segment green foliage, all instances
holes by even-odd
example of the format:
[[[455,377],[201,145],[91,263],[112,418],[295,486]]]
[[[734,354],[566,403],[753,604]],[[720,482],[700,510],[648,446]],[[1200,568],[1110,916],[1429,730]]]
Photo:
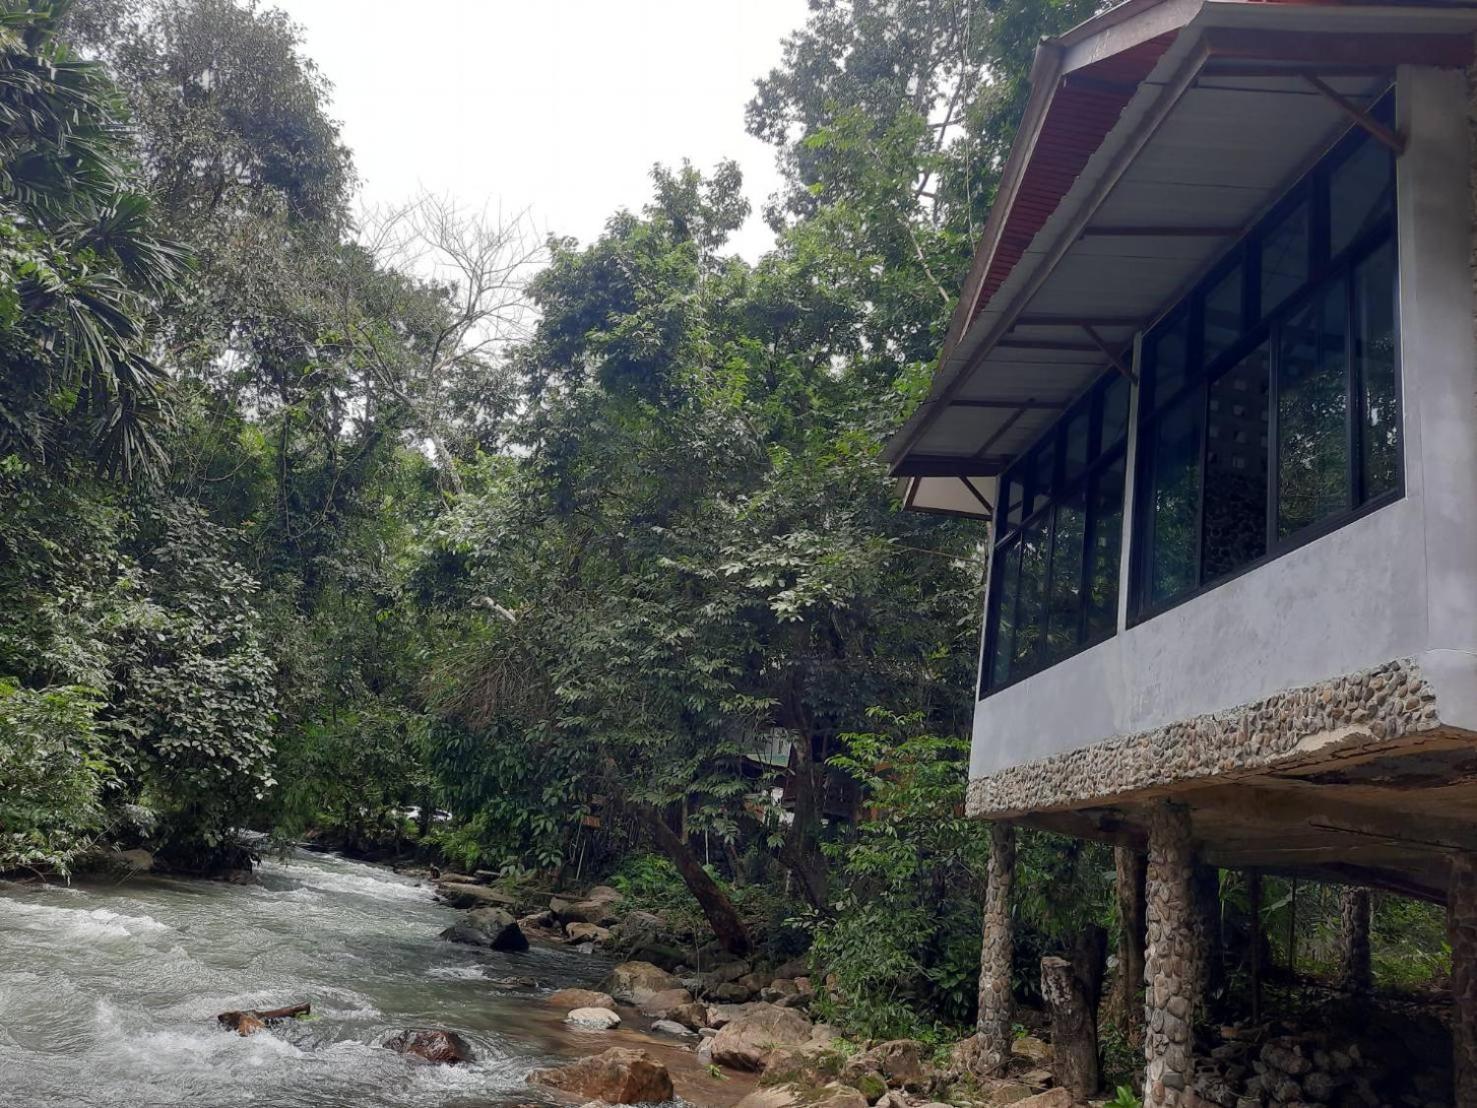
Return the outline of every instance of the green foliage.
[[[867,787],[869,810],[852,841],[827,848],[838,865],[844,892],[836,903],[836,916],[815,920],[814,962],[835,977],[835,986],[821,1002],[822,1012],[851,1032],[875,1039],[907,1036],[934,1022],[959,1027],[971,1019],[977,986],[979,918],[978,897],[959,894],[981,886],[988,847],[987,827],[963,818],[967,742],[919,733],[919,718],[876,715],[889,731],[845,736],[847,752],[832,760]]]
[[[1114,1096],[1105,1102],[1105,1108],[1141,1108],[1142,1103],[1130,1084],[1121,1084],[1116,1086]]]

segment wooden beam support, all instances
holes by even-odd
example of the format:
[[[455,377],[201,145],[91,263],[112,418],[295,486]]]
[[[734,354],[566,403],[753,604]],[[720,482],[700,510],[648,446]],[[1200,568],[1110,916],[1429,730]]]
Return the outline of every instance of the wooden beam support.
[[[1111,364],[1119,373],[1133,384],[1137,385],[1138,379],[1130,363],[1126,362],[1122,359],[1120,351],[1116,351],[1106,342],[1095,328],[1088,324],[1083,324],[1082,328],[1102,354],[1108,358]]]
[[[1007,350],[1098,353],[1095,347],[1087,344],[1053,340],[1015,339],[1004,339],[996,344],[995,349]]]
[[[1305,67],[1317,69],[1351,65],[1391,68],[1401,63],[1447,68],[1467,68],[1473,61],[1473,40],[1470,34],[1448,33],[1364,33],[1301,31],[1273,32],[1261,29],[1216,27],[1205,30],[1204,41],[1211,59],[1222,61],[1233,58],[1272,63],[1305,63]]]
[[[1404,153],[1406,143],[1404,137],[1373,117],[1370,113],[1348,99],[1312,72],[1304,71],[1301,75],[1305,81],[1337,106],[1358,125],[1393,152],[1397,157]]]
[[[1016,318],[1015,327],[1079,327],[1088,325],[1098,327],[1129,327],[1136,330],[1141,328],[1145,321],[1137,316],[1107,315],[1099,316],[1038,314],[1025,314]]]
[[[1020,409],[1029,411],[1038,410],[1064,410],[1067,406],[1067,401],[1047,401],[1031,399],[1021,400],[998,398],[956,398],[949,402],[950,407],[1008,410]]]
[[[1242,228],[1234,226],[1212,225],[1113,225],[1103,224],[1084,228],[1081,233],[1081,238],[1098,237],[1199,237],[1222,238],[1240,235]]]
[[[982,477],[998,475],[1009,462],[1010,458],[994,456],[972,456],[917,454],[910,454],[899,461],[891,470],[893,477]]]

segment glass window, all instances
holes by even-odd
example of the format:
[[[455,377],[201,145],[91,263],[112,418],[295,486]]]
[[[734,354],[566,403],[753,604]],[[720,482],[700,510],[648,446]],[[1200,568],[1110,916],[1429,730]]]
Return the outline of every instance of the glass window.
[[[1005,507],[1004,516],[1007,528],[1013,528],[1021,523],[1022,515],[1022,485],[1018,478],[1005,477],[1002,481],[1001,501]]]
[[[993,661],[989,671],[991,685],[1001,685],[1009,679],[1011,662],[1014,652],[1014,638],[1016,595],[1020,564],[1020,543],[1014,539],[997,549],[991,574],[996,578],[995,593],[995,632]]]
[[[1031,464],[1032,486],[1033,492],[1027,514],[1031,515],[1043,509],[1049,501],[1052,487],[1055,447],[1054,438],[1049,438],[1036,450]]]
[[[1353,277],[1354,359],[1361,399],[1361,480],[1363,496],[1368,499],[1396,489],[1399,482],[1399,436],[1397,400],[1396,261],[1394,242],[1388,241],[1354,269]]]
[[[1151,371],[1151,401],[1156,410],[1163,407],[1186,383],[1189,360],[1189,318],[1187,312],[1182,312],[1176,320],[1170,322],[1154,337],[1148,352]]]
[[[1207,404],[1201,581],[1212,581],[1253,561],[1266,553],[1268,484],[1267,479],[1267,433],[1270,351],[1264,342],[1209,386]]]
[[[1305,199],[1293,207],[1274,224],[1261,241],[1261,311],[1264,318],[1307,283],[1309,273],[1311,235],[1309,205]]]
[[[1377,141],[1364,141],[1341,163],[1331,171],[1329,187],[1330,253],[1336,256],[1393,211],[1394,196],[1391,184],[1393,172],[1393,153]]]
[[[1080,490],[1056,505],[1048,605],[1047,652],[1049,661],[1065,656],[1078,643],[1081,619],[1081,599],[1086,521],[1086,489]]]
[[[1048,565],[1049,517],[1044,515],[1022,530],[1020,542],[1020,567],[1011,669],[1012,677],[1035,667],[1042,644],[1045,615],[1046,578]]]
[[[1065,429],[1064,446],[1063,477],[1064,484],[1075,480],[1085,469],[1089,456],[1089,436],[1091,413],[1091,407],[1085,405],[1069,418]]]
[[[1349,506],[1347,411],[1348,407],[1348,365],[1346,353],[1345,286],[1340,282],[1327,289],[1289,319],[1282,328],[1279,355],[1278,428],[1278,535],[1282,538]]]
[[[1093,484],[1090,515],[1092,520],[1088,554],[1090,560],[1089,593],[1087,611],[1087,634],[1090,639],[1115,631],[1117,624],[1125,470],[1124,458],[1120,457],[1112,466],[1100,472]]]
[[[1192,393],[1159,417],[1152,442],[1148,505],[1151,521],[1151,558],[1149,568],[1149,597],[1154,603],[1170,598],[1197,584],[1196,564],[1200,450],[1201,398]]]
[[[1130,393],[1128,379],[1116,373],[1107,386],[1102,395],[1101,446],[1103,452],[1109,451],[1125,438],[1128,426]]]
[[[1244,279],[1242,266],[1238,264],[1212,285],[1205,295],[1203,311],[1204,345],[1203,361],[1207,366],[1240,338],[1244,329],[1243,312],[1243,293]]]

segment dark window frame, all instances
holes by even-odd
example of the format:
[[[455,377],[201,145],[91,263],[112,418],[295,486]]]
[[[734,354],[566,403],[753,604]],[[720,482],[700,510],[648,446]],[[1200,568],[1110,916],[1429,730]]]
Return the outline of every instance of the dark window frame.
[[[1024,451],[1001,477],[1001,502],[1016,495],[1009,490],[1012,483],[1020,485],[1021,519],[1011,524],[1004,513],[992,549],[977,697],[983,699],[1113,637],[1117,632],[1116,613],[1111,629],[1089,635],[1094,562],[1092,544],[1099,523],[1094,494],[1100,480],[1126,459],[1130,428],[1126,427],[1117,441],[1103,448],[1105,401],[1114,387],[1127,387],[1127,380],[1114,370],[1104,373]],[[1044,522],[1046,526],[1046,557],[1042,580],[1043,596],[1036,658],[997,684],[993,680],[999,633],[999,603],[1005,575],[999,571],[1004,559],[1032,528]],[[1046,648],[1056,545],[1056,509],[1080,494],[1083,502],[1083,551],[1078,573],[1077,627],[1073,647],[1053,657]],[[1088,414],[1088,460],[1071,479],[1065,478],[1067,431],[1085,410]],[[1050,482],[1042,505],[1026,513],[1038,494],[1035,479],[1042,450],[1052,454]],[[1011,624],[1013,637],[1021,635],[1020,559],[1017,560]],[[1126,463],[1118,510],[1120,557],[1127,488]]]
[[[1250,572],[1404,497],[1402,368],[1399,361],[1400,329],[1398,263],[1390,293],[1393,299],[1395,471],[1393,487],[1369,497],[1363,487],[1364,391],[1355,351],[1355,272],[1380,250],[1398,245],[1395,204],[1351,239],[1337,255],[1330,255],[1330,181],[1337,170],[1359,154],[1372,137],[1357,128],[1345,136],[1224,255],[1191,292],[1174,305],[1145,337],[1140,378],[1144,383],[1140,402],[1130,542],[1128,624],[1130,628]],[[1346,506],[1281,537],[1278,533],[1281,488],[1279,411],[1284,326],[1305,307],[1341,285],[1343,290],[1345,403]],[[1269,363],[1267,434],[1267,511],[1264,554],[1214,578],[1204,579],[1205,481],[1207,465],[1210,386],[1261,344],[1267,343]],[[1153,435],[1161,419],[1188,397],[1198,397],[1200,423],[1194,565],[1197,585],[1156,601],[1152,595],[1152,522]],[[1276,229],[1287,214],[1306,201],[1310,209],[1306,282],[1264,315],[1260,311],[1262,241],[1267,231]],[[1209,363],[1201,364],[1204,347],[1203,298],[1238,263],[1243,267],[1243,331]],[[1169,397],[1154,397],[1156,338],[1175,327],[1186,313],[1190,320],[1184,381]],[[1393,199],[1395,167],[1391,157],[1386,188]],[[1376,111],[1388,117],[1393,98],[1385,96]]]

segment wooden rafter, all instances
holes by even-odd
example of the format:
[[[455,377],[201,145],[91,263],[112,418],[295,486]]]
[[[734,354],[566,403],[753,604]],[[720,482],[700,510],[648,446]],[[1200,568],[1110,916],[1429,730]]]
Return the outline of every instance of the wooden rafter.
[[[1402,155],[1406,146],[1405,138],[1375,118],[1367,111],[1350,100],[1312,72],[1304,71],[1300,75],[1306,82],[1335,104],[1359,126],[1398,156]]]
[[[1083,324],[1082,329],[1089,337],[1100,352],[1109,359],[1112,366],[1123,376],[1133,383],[1137,385],[1138,379],[1131,365],[1123,360],[1120,352],[1115,350],[1105,341],[1097,330],[1091,324]]]

